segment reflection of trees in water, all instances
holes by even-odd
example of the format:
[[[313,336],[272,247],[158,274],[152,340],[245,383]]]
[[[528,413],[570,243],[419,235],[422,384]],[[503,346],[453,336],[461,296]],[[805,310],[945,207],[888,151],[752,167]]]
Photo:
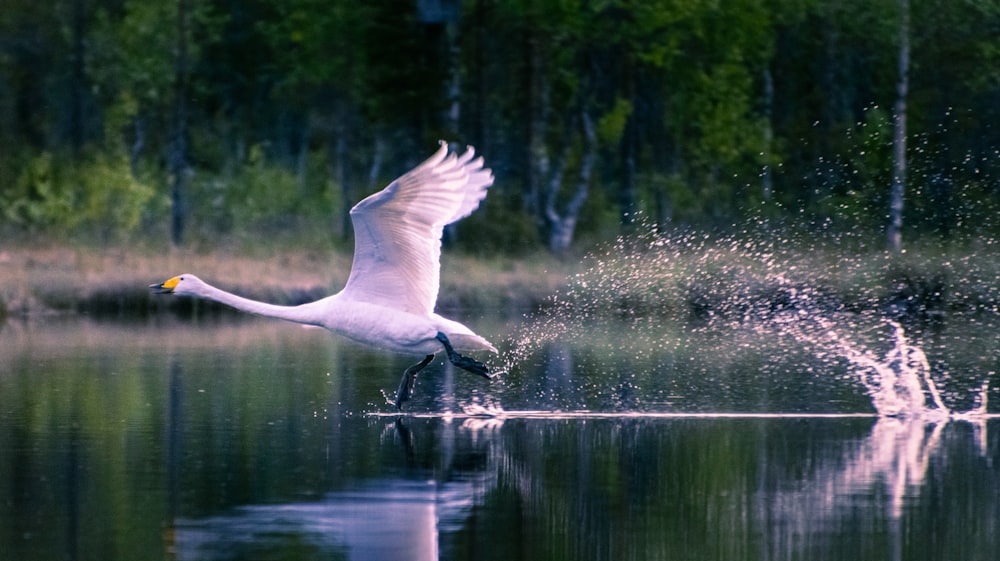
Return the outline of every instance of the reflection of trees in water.
[[[944,508],[938,513],[926,507],[931,503],[937,502],[948,492],[942,482],[962,482],[962,475],[939,473],[932,498],[921,501],[921,494],[933,466],[955,470],[968,458],[977,456],[986,460],[986,421],[980,420],[967,423],[929,422],[920,419],[883,417],[878,420],[867,437],[850,443],[842,449],[817,458],[808,473],[797,479],[763,480],[756,498],[756,516],[761,522],[768,559],[787,559],[792,552],[807,552],[813,554],[828,547],[830,540],[843,530],[867,524],[874,534],[885,532],[890,559],[902,558],[904,542],[913,540],[904,538],[900,520],[909,517],[908,534],[926,524],[957,513]],[[968,502],[967,510],[979,508],[980,502],[965,489],[958,488],[953,498],[944,497],[949,502]],[[978,522],[995,529],[999,523],[996,508],[988,508],[974,515]],[[972,428],[972,443],[962,431],[964,427]],[[906,510],[917,503],[924,503],[924,508]]]
[[[919,493],[919,488],[924,482],[930,462],[939,451],[943,432],[947,424],[942,422],[927,424],[919,420],[896,418],[880,418],[873,427],[869,436],[853,443],[846,449],[817,460],[810,474],[796,481],[783,481],[781,488],[762,488],[757,507],[763,519],[769,519],[788,537],[808,535],[818,521],[834,519],[844,514],[844,510],[857,506],[850,498],[875,493],[875,487],[881,486],[885,489],[884,510],[889,519],[901,517],[905,500]]]
[[[496,452],[497,479],[532,523],[522,530],[545,544],[545,536],[561,536],[561,552],[572,558],[667,558],[683,547],[693,557],[783,559],[866,558],[886,552],[893,559],[924,544],[947,552],[961,546],[962,525],[972,523],[992,531],[979,535],[979,548],[991,543],[1000,524],[995,503],[970,494],[965,477],[973,477],[983,493],[991,487],[981,475],[993,470],[987,456],[985,422],[931,423],[913,419],[885,418],[878,420],[865,437],[855,440],[825,438],[822,425],[795,436],[764,421],[726,421],[724,433],[716,423],[591,422],[592,430],[571,430],[557,422],[526,430],[531,423],[506,426]],[[819,435],[820,444],[806,442]],[[934,532],[942,524],[951,528]]]
[[[961,525],[974,521],[985,533],[967,547],[986,547],[1000,528],[996,501],[980,500],[996,474],[987,457],[985,423],[926,423],[918,419],[882,418],[866,429],[866,419],[525,419],[497,410],[494,416],[394,420],[377,426],[375,437],[379,454],[402,457],[405,469],[354,482],[313,500],[241,507],[221,516],[178,521],[179,558],[223,559],[224,544],[240,543],[245,550],[294,535],[299,542],[349,558],[410,552],[407,558],[473,558],[488,551],[490,558],[568,558],[575,559],[732,558],[781,559],[904,558],[907,548],[936,547],[947,553],[957,546],[931,542],[966,537]]]

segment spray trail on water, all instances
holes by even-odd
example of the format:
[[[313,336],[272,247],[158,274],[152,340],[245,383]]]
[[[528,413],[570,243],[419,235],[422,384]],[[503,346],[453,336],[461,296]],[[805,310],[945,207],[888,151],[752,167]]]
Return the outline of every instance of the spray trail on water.
[[[721,238],[687,232],[664,234],[651,227],[646,232],[621,238],[604,252],[587,257],[585,268],[552,297],[543,311],[527,316],[522,327],[510,338],[501,371],[514,373],[531,361],[547,361],[549,376],[574,377],[575,361],[588,353],[620,357],[624,368],[637,364],[633,395],[643,396],[657,390],[667,404],[676,392],[701,399],[714,378],[718,380],[716,396],[730,389],[743,391],[730,373],[755,362],[765,365],[755,381],[785,386],[778,378],[812,376],[818,384],[843,378],[845,364],[848,377],[863,387],[880,417],[954,417],[986,414],[989,372],[976,371],[987,362],[971,354],[951,332],[931,343],[909,333],[910,325],[926,325],[927,317],[949,310],[949,324],[993,326],[975,331],[977,337],[991,336],[1000,345],[1000,332],[994,324],[999,311],[983,304],[989,301],[988,278],[973,268],[957,272],[953,263],[929,302],[909,295],[897,279],[912,279],[933,270],[933,264],[920,262],[900,277],[898,261],[860,256],[847,260],[835,248],[808,250],[772,235],[748,232]],[[984,376],[975,404],[965,413],[954,411],[947,402],[970,397],[968,378]],[[953,380],[948,367],[957,368],[963,380]],[[953,295],[950,304],[938,297],[942,294]]]

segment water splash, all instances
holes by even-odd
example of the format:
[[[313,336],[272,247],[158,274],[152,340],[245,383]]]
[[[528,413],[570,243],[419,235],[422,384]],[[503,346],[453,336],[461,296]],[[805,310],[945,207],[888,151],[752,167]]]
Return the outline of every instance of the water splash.
[[[922,417],[933,419],[950,418],[954,413],[946,406],[932,374],[932,369],[924,350],[908,338],[902,325],[898,321],[885,320],[885,324],[891,332],[891,347],[882,357],[872,348],[863,347],[852,341],[844,330],[835,326],[829,318],[814,313],[802,317],[794,324],[785,323],[781,329],[813,347],[817,352],[842,358],[848,362],[850,370],[867,391],[879,416]],[[961,415],[984,414],[989,380],[983,382],[980,391],[980,406]]]
[[[877,414],[884,416],[943,418],[986,414],[989,371],[978,372],[959,360],[954,366],[962,370],[957,385],[947,367],[954,353],[939,339],[930,348],[903,325],[932,321],[950,307],[949,317],[985,325],[976,335],[986,342],[1000,343],[1000,317],[989,279],[977,261],[960,257],[943,265],[923,261],[911,266],[943,286],[914,287],[899,262],[884,254],[845,258],[835,245],[812,250],[773,235],[748,232],[721,238],[688,232],[666,235],[649,226],[642,234],[620,238],[604,252],[587,258],[587,266],[550,300],[544,311],[530,316],[508,342],[501,370],[516,375],[521,367],[544,361],[548,379],[572,378],[578,361],[589,353],[622,356],[641,373],[623,381],[618,372],[585,388],[577,380],[540,389],[538,397],[568,409],[586,400],[568,394],[600,391],[646,396],[646,400],[618,401],[623,408],[640,401],[669,407],[694,384],[703,390],[720,370],[737,370],[751,354],[773,377],[813,377],[812,385],[830,384],[847,377],[866,391]],[[947,402],[968,399],[970,379],[982,376],[974,406],[960,413]],[[716,383],[717,392],[737,391],[738,380],[722,380]],[[946,342],[961,347],[961,337]],[[988,364],[988,355],[975,364]]]
[[[939,380],[947,380],[951,377],[947,371],[933,369],[925,351],[917,340],[907,334],[900,320],[884,318],[880,313],[852,314],[841,311],[829,312],[811,300],[812,295],[805,293],[791,296],[795,302],[794,313],[776,315],[768,318],[768,327],[785,336],[790,336],[811,348],[814,354],[825,359],[827,363],[839,360],[846,361],[850,373],[866,390],[879,416],[892,417],[923,418],[930,421],[980,418],[987,413],[989,378],[982,381],[973,407],[966,411],[955,411],[947,406],[939,388]],[[874,343],[862,344],[851,335],[865,329],[867,323],[867,330],[876,332]],[[889,348],[880,354],[876,345],[880,342]]]
[[[931,375],[931,368],[924,351],[908,340],[902,327],[898,322],[889,321],[893,334],[893,347],[881,360],[869,349],[858,349],[843,341],[838,341],[838,347],[845,358],[859,370],[861,380],[872,399],[875,409],[882,415],[892,416],[923,415],[946,415],[950,412],[945,405]],[[925,397],[925,390],[932,398],[932,406],[928,407]]]

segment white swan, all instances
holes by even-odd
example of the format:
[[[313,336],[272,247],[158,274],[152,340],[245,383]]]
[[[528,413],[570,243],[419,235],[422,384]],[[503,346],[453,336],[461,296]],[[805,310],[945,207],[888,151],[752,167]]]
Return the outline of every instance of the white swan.
[[[183,274],[149,287],[156,292],[193,296],[216,301],[247,312],[325,328],[361,343],[399,353],[425,355],[422,361],[404,370],[395,399],[397,410],[411,396],[416,376],[439,352],[444,351],[452,363],[470,372],[489,378],[487,366],[456,351],[497,351],[493,345],[461,323],[442,317],[434,312],[439,286],[441,235],[444,226],[468,216],[480,205],[493,181],[492,170],[483,167],[482,157],[473,159],[474,151],[471,146],[462,154],[450,153],[446,143],[442,140],[440,149],[426,161],[355,205],[350,212],[355,232],[355,251],[351,273],[343,290],[320,300],[296,306],[282,306],[250,300],[216,288],[190,274]]]

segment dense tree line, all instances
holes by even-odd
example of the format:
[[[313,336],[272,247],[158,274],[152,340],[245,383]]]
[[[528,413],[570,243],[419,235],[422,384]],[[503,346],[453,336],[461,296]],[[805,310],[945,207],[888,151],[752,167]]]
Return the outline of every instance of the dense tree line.
[[[995,227],[1000,202],[997,154],[1000,138],[1000,0],[907,0],[409,0],[171,0],[6,0],[0,17],[0,228],[4,234],[85,234],[110,242],[143,232],[187,243],[211,237],[325,234],[331,241],[349,237],[348,208],[361,197],[432,152],[439,137],[477,146],[499,179],[483,210],[450,234],[461,243],[504,250],[542,244],[556,252],[618,231],[639,213],[662,225],[727,227],[751,215],[812,228],[836,228],[879,240],[889,226],[890,194],[905,187],[905,235],[953,236]],[[905,152],[899,152],[899,124],[905,124]]]

